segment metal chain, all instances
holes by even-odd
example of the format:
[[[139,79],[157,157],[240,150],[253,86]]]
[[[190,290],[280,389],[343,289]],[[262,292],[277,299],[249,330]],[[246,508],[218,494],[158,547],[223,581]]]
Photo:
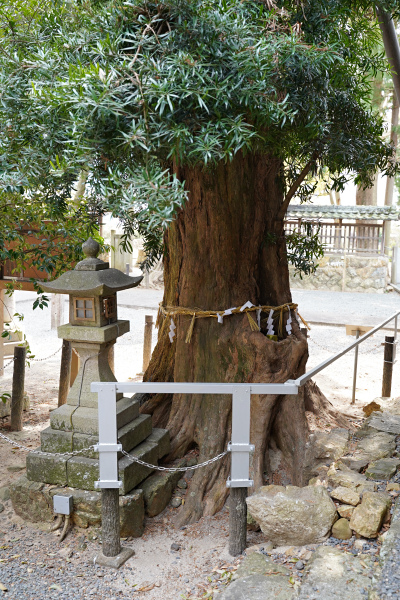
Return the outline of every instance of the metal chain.
[[[30,359],[28,356],[28,360],[30,360],[36,362],[40,362],[45,361],[54,356],[59,352],[61,351],[62,347],[61,345],[61,347],[57,349],[54,353],[44,358],[41,358],[39,359],[31,357]]]
[[[179,467],[171,467],[171,468],[154,465],[141,460],[132,456],[122,449],[122,454],[127,457],[130,461],[155,470],[173,472],[184,472],[188,470],[195,470],[213,463],[219,460],[228,454],[228,450],[207,461],[193,466]],[[20,443],[0,433],[0,437],[13,445],[27,452],[32,452],[32,449],[27,447]],[[95,450],[95,446],[93,445],[86,448],[79,450],[61,453],[57,453],[57,455],[64,456],[73,456],[81,454],[90,450]],[[34,450],[34,452],[38,454],[55,456],[54,453],[46,452],[39,450]]]
[[[133,457],[128,453],[122,449],[122,454],[128,458],[132,462],[134,462],[149,468],[160,471],[177,472],[184,472],[190,470],[195,470],[213,463],[219,460],[228,454],[228,451],[224,451],[224,452],[209,460],[199,464],[193,466],[181,467],[171,467],[171,468],[159,466],[152,464],[148,463],[137,458]]]
[[[0,367],[0,371],[3,371],[15,361],[15,358],[12,359],[5,365],[1,368]]]
[[[0,432],[0,437],[8,442],[14,446],[16,446],[21,449],[27,452],[31,452],[33,451],[38,454],[53,456],[55,453],[40,451],[42,450],[33,450],[8,437],[1,433]],[[94,450],[95,446],[93,445],[86,448],[80,450],[70,451],[62,453],[56,453],[57,455],[66,456],[73,456],[81,454],[90,450]]]
[[[62,347],[62,346],[52,354],[47,357],[39,359],[27,356],[27,360],[29,361],[40,362],[45,361],[54,356],[59,352],[61,351]],[[1,368],[0,367],[0,372],[3,371],[13,363],[16,359],[12,358],[8,363]]]

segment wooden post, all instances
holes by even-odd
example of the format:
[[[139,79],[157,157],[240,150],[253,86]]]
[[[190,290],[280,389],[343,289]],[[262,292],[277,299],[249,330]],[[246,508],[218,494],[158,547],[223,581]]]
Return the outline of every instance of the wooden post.
[[[384,355],[383,373],[382,388],[382,397],[390,397],[391,395],[392,376],[393,368],[394,342],[394,336],[385,336]]]
[[[50,302],[51,306],[51,329],[57,329],[62,323],[64,315],[64,294],[52,294]]]
[[[247,506],[246,502],[247,492],[247,488],[233,487],[230,491],[229,518],[229,554],[232,556],[236,556],[242,553],[246,549],[247,527]]]
[[[24,390],[25,368],[26,350],[26,346],[16,346],[14,349],[14,364],[12,388],[11,409],[11,430],[16,431],[22,431],[23,427],[22,414],[23,410]]]
[[[108,354],[108,360],[110,368],[113,374],[115,375],[115,359],[114,344],[112,344],[109,349]]]
[[[70,386],[72,387],[73,384],[76,378],[80,368],[80,359],[78,354],[72,347],[71,364]]]
[[[71,371],[71,367],[72,351],[71,343],[67,340],[63,340],[62,349],[61,359],[60,374],[59,391],[58,398],[58,406],[66,404],[69,391],[70,387]]]
[[[105,557],[114,557],[121,553],[120,534],[119,507],[119,488],[114,489],[102,489],[102,552]]]
[[[145,318],[144,341],[143,350],[143,364],[142,368],[143,374],[147,369],[150,361],[151,355],[152,338],[153,320],[153,315],[146,315]]]

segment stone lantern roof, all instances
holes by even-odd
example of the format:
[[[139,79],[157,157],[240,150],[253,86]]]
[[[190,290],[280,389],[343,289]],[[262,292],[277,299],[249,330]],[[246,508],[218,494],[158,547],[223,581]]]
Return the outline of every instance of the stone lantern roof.
[[[86,258],[78,263],[73,270],[66,272],[52,282],[41,283],[41,287],[47,292],[74,295],[106,296],[127,289],[138,286],[144,276],[135,277],[131,277],[114,268],[109,268],[109,263],[103,261],[97,258],[101,246],[94,239],[90,238],[81,246]]]

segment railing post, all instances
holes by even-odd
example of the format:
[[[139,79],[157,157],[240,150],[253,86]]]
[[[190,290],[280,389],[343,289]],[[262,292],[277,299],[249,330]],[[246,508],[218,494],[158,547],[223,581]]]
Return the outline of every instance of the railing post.
[[[25,372],[26,346],[16,346],[14,349],[14,356],[12,390],[11,405],[11,431],[22,431],[23,427],[23,406],[24,396]]]
[[[254,450],[254,446],[250,445],[250,415],[251,395],[250,386],[235,386],[233,391],[232,404],[232,440],[228,446],[231,453],[231,475],[226,484],[230,487],[229,542],[229,552],[232,556],[236,556],[244,551],[246,547],[247,521],[247,507],[246,502],[247,488],[253,486],[254,482],[249,479],[250,453]]]
[[[99,441],[95,448],[99,453],[99,481],[95,482],[95,488],[102,490],[102,554],[96,557],[95,562],[103,566],[118,568],[135,553],[131,548],[121,547],[120,542],[119,495],[119,489],[123,483],[118,478],[118,453],[123,447],[117,443],[116,389],[116,385],[108,384],[95,388],[98,393],[98,407]]]
[[[64,339],[62,346],[61,360],[60,371],[60,377],[58,399],[58,405],[59,407],[66,404],[69,391],[70,387],[71,371],[72,349],[70,341]]]
[[[394,353],[395,337],[391,336],[385,336],[384,353],[383,375],[382,386],[382,397],[390,397],[391,395],[392,378],[394,358]]]
[[[357,375],[358,361],[358,355],[359,347],[358,344],[355,348],[354,362],[353,377],[352,399],[351,404],[353,405],[355,404],[356,386]],[[360,332],[357,328],[356,333],[356,339],[358,339],[360,334]]]
[[[144,341],[143,350],[143,357],[142,374],[144,374],[150,362],[151,354],[152,337],[153,321],[153,315],[146,315],[145,318]]]

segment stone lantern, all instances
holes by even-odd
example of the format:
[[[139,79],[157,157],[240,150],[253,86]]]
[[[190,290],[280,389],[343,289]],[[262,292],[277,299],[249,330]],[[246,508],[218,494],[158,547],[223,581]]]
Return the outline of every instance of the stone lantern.
[[[50,412],[50,426],[41,432],[41,448],[27,455],[27,476],[15,485],[12,498],[15,512],[29,520],[40,510],[45,520],[42,508],[55,491],[54,485],[67,486],[74,497],[74,517],[78,523],[95,524],[99,522],[99,492],[95,492],[94,482],[98,480],[98,456],[90,447],[98,442],[98,415],[97,394],[90,391],[90,384],[95,381],[116,381],[108,360],[111,348],[118,337],[130,331],[129,320],[118,320],[116,292],[137,286],[143,277],[131,278],[97,258],[99,244],[90,238],[82,245],[86,258],[77,264],[74,270],[65,273],[52,282],[41,285],[45,291],[69,295],[70,311],[70,323],[58,327],[58,336],[71,342],[72,347],[80,356],[80,370],[69,392],[67,403]],[[117,394],[117,416],[118,438],[125,451],[154,465],[169,451],[170,443],[168,430],[153,429],[151,415],[139,414],[139,400]],[[144,509],[142,490],[133,489],[152,473],[150,468],[137,465],[121,455],[119,462],[119,476],[122,481],[120,507],[123,521],[125,515],[129,515],[129,522],[121,526],[126,535],[140,535],[143,527]],[[39,482],[42,486],[37,500],[33,501],[31,482]],[[83,506],[84,517],[80,516],[79,506]],[[78,456],[70,453],[76,451],[82,451]]]

